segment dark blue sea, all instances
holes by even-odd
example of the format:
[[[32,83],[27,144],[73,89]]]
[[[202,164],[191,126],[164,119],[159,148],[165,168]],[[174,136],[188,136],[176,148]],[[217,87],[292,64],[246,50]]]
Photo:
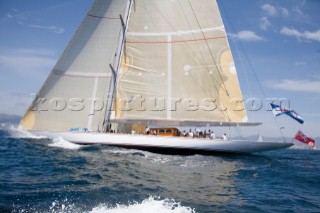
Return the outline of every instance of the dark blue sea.
[[[182,156],[163,155],[140,151],[100,146],[81,146],[72,144],[60,138],[52,140],[45,138],[40,138],[3,126],[0,130],[0,212],[113,212],[161,213],[166,212],[275,212],[320,212],[320,149],[311,150],[296,146],[289,149],[273,151],[250,155]]]

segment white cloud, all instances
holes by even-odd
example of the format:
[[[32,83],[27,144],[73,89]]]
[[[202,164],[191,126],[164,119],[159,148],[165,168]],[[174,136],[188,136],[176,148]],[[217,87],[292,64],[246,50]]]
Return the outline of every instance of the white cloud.
[[[289,11],[285,8],[280,8],[281,14],[286,17],[289,15]]]
[[[301,36],[301,34],[298,30],[294,29],[286,28],[288,27],[283,27],[281,31],[281,35],[282,34],[290,36],[294,36],[299,37]]]
[[[315,75],[312,77],[320,80],[320,74],[316,74],[318,75]]]
[[[279,32],[284,35],[297,37],[298,39],[302,39],[311,40],[320,41],[320,30],[312,32],[308,31],[301,32],[293,28],[283,27],[281,31]]]
[[[271,24],[268,19],[267,17],[262,17],[260,20],[260,28],[264,30],[267,30],[270,25],[271,27]]]
[[[55,54],[56,53],[52,50],[44,49],[31,49],[25,48],[27,49],[17,49],[13,52],[15,52],[19,54],[30,55],[47,56],[54,56]]]
[[[297,61],[299,62],[295,62],[296,67],[297,66],[301,66],[306,65],[306,62],[302,61]]]
[[[304,15],[304,14],[300,8],[293,8],[293,12],[294,12],[299,15]]]
[[[253,31],[249,31],[245,30],[246,31],[241,31],[236,34],[230,34],[230,36],[237,39],[237,38],[241,40],[248,41],[256,41],[263,40],[263,37],[259,36],[254,32]]]
[[[64,32],[64,28],[59,27],[52,25],[50,25],[46,26],[37,24],[39,21],[39,19],[35,18],[30,16],[22,15],[18,13],[19,11],[15,9],[12,9],[12,13],[8,13],[7,16],[7,17],[16,21],[19,25],[27,27],[50,31],[54,33],[62,33]],[[30,22],[28,23],[25,22]]]
[[[269,4],[265,4],[261,6],[261,8],[267,16],[272,17],[274,17],[280,15],[284,17],[288,17],[290,12],[289,11],[287,8],[274,6]],[[299,11],[302,15],[302,11],[297,8],[294,8],[293,11],[295,13]],[[298,11],[295,11],[296,10]]]
[[[308,13],[303,12],[305,5],[305,3],[299,4],[300,3],[296,3],[296,5],[291,9],[290,18],[291,19],[297,22],[302,23],[309,23],[313,20],[312,19]]]
[[[289,80],[285,79],[285,80],[274,82],[269,82],[269,87],[276,89],[278,89],[290,91],[309,92],[312,93],[319,93],[320,95],[320,81],[301,80]]]
[[[7,16],[9,19],[24,20],[29,19],[25,16],[20,14],[18,14],[18,11],[14,9],[12,9],[12,13],[8,13]]]
[[[277,9],[273,6],[269,4],[263,4],[265,5],[261,5],[263,6],[261,7],[264,12],[266,12],[267,15],[272,16],[276,16],[278,13]]]
[[[320,30],[313,32],[311,32],[307,31],[303,32],[303,37],[304,37],[309,40],[313,40],[320,41]]]
[[[54,56],[54,52],[50,50],[40,49],[18,49],[11,51],[7,50],[0,53],[0,67],[2,71],[8,70],[11,72],[15,72],[17,73],[35,77],[36,78],[47,75],[56,62],[56,60]]]
[[[53,26],[44,26],[32,24],[26,24],[20,21],[18,21],[18,25],[19,23],[20,25],[32,28],[42,29],[43,30],[47,30],[51,31],[55,33],[63,33],[64,31],[64,29],[59,27]]]

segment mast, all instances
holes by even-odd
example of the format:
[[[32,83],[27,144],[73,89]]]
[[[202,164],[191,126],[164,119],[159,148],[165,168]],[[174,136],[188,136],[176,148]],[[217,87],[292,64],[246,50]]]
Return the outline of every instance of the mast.
[[[130,14],[132,6],[134,0],[128,0],[127,6],[125,11],[124,18],[124,20],[120,13],[120,15],[119,15],[121,23],[122,26],[120,31],[119,34],[118,46],[115,52],[115,56],[113,64],[109,64],[112,74],[112,81],[110,84],[107,97],[107,101],[106,108],[103,125],[103,130],[107,132],[110,130],[110,123],[111,125],[110,119],[112,110],[113,100],[113,99],[115,95],[115,90],[116,86],[117,76],[120,66],[121,56],[125,47],[125,38]]]

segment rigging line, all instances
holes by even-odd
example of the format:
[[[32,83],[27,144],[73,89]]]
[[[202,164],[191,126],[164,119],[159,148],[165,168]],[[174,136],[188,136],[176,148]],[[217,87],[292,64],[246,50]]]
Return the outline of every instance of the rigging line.
[[[208,40],[205,40],[206,44],[211,56],[214,63],[217,69],[222,83],[225,89],[227,96],[229,96],[229,93],[225,84],[221,75],[219,67],[216,62],[215,60],[212,52],[207,41]],[[201,31],[203,37],[206,38],[203,31],[202,30],[201,26],[198,19],[192,6],[190,0],[188,0],[188,2],[195,18],[197,22],[198,26]]]
[[[232,38],[231,40],[233,43],[235,47],[238,54],[239,59],[242,69],[243,71],[244,69],[245,78],[248,90],[249,90],[250,96],[251,97],[253,97],[253,94],[252,89],[249,82],[248,73],[241,56],[239,48],[236,42],[236,39],[231,37]],[[221,16],[221,17],[223,20],[224,25],[226,26],[226,24],[230,24],[230,28],[234,31],[234,28],[231,21],[230,20],[226,11],[224,7],[223,3],[221,3],[224,14],[226,14],[227,18],[226,18],[227,20],[226,21],[222,15]],[[253,120],[255,120],[255,117],[253,113]],[[234,63],[235,67],[236,67],[235,61]],[[240,84],[239,82],[239,86],[241,86]],[[230,46],[229,48],[231,49]],[[228,40],[228,37],[227,38]]]
[[[215,60],[212,52],[207,41],[208,40],[205,40],[206,44],[207,47],[210,53],[212,59],[217,69],[219,76],[226,92],[227,97],[228,96],[230,95],[225,84],[221,75],[219,67],[216,62]],[[206,38],[203,31],[202,30],[200,23],[193,8],[191,3],[190,0],[188,0],[189,5],[197,22],[198,26],[201,31],[203,37]],[[231,119],[228,112],[226,111],[225,111],[227,116],[229,120],[230,122],[231,120]],[[224,114],[222,111],[221,109],[221,113]]]
[[[181,8],[186,21],[188,25],[190,30],[192,30],[190,23],[187,17],[180,0],[178,1]],[[203,54],[201,50],[200,53],[203,63],[207,66],[207,71],[210,72],[209,67],[208,69],[208,64],[206,62]],[[217,84],[218,86],[217,79],[216,81],[212,75],[211,74],[211,78],[210,78],[213,82],[214,88],[215,86],[216,91],[218,91]],[[196,42],[196,44],[199,50],[201,49],[198,42]],[[195,37],[193,33],[192,32],[192,36],[195,41]],[[205,91],[204,89],[201,90]]]
[[[160,14],[164,21],[165,20],[168,24],[173,30],[174,31],[175,31],[175,27],[167,20],[161,10],[151,1],[150,2],[151,5],[152,3],[153,9],[157,10],[159,14]],[[148,16],[150,17],[150,20],[153,20],[150,22],[154,23],[153,19],[151,18],[155,16],[153,15],[155,14],[151,15],[150,16],[149,10],[145,10],[148,12]],[[160,32],[157,30],[156,28],[157,32]],[[155,27],[155,24],[154,25]]]
[[[252,71],[257,82],[260,89],[263,94],[264,97],[267,98],[266,94],[263,89],[260,81],[255,71],[254,70],[253,66],[250,60],[248,60],[248,56],[241,42],[239,42],[240,44],[240,46],[245,55],[246,59],[247,58],[250,68]]]
[[[167,20],[165,16],[162,12],[162,11],[158,9],[158,6],[157,8],[154,4],[153,6],[158,12],[162,17],[164,21],[165,20],[167,22],[171,29],[173,29],[173,31],[176,31],[175,27],[171,24],[171,22]],[[187,17],[186,19],[187,20],[189,27],[189,29],[192,29],[189,22],[188,21]],[[181,4],[180,0],[179,1],[180,7],[183,8]],[[185,12],[182,10],[184,14],[185,18],[186,17]],[[151,16],[149,14],[150,20],[152,20]],[[197,44],[200,49],[198,42]],[[192,33],[193,37],[195,36]],[[215,89],[218,91],[218,88]],[[202,59],[205,61],[204,58]],[[205,62],[203,63],[207,64]],[[218,82],[218,80],[215,81]],[[202,56],[203,58],[203,55]]]
[[[265,98],[267,97],[261,85],[261,83],[255,71],[254,70],[253,66],[240,40],[238,36],[236,35],[235,35],[238,41],[239,41],[239,45],[241,49],[244,53],[245,57],[247,60],[250,67],[250,69],[252,72],[258,84],[259,88],[260,89],[262,93]],[[222,2],[220,5],[221,5],[226,15],[226,17],[229,22],[232,29],[235,29],[232,23],[224,6]]]
[[[185,10],[184,10],[180,0],[178,1],[181,8],[186,21],[190,30],[192,30],[191,24],[190,23],[187,18]],[[218,80],[212,75],[210,75],[210,78],[213,83],[214,87],[218,94],[219,89],[218,89],[217,85],[219,85]],[[208,73],[210,72],[208,64],[207,64],[202,51],[200,51],[200,53],[203,63],[204,64],[206,65],[206,69]],[[199,43],[200,42],[196,42],[196,44],[199,50],[201,49]],[[224,117],[225,116],[222,110],[219,110],[220,114]],[[204,93],[205,93],[206,90],[202,87],[201,88]],[[193,33],[192,34],[193,39],[195,39],[195,37]],[[216,94],[215,94],[216,96],[218,95]],[[229,117],[228,114],[227,116]]]
[[[242,70],[244,70],[245,77],[249,92],[250,92],[250,96],[252,97],[253,95],[252,88],[248,85],[250,85],[249,82],[248,74],[245,68],[245,66],[242,59],[239,49],[238,44],[237,46],[236,40],[238,40],[237,38],[233,38],[231,37],[232,38],[231,40],[234,45],[236,49],[237,54],[239,58],[239,60],[241,64]],[[224,21],[225,25],[226,25],[226,23],[228,22]]]
[[[249,64],[251,70],[254,76],[263,95],[265,99],[267,98],[266,94],[263,89],[260,81],[255,71],[254,70],[253,66],[241,42],[239,38],[237,36],[238,42],[239,40],[239,45],[242,50],[244,53],[245,57],[247,60]],[[224,11],[225,11],[226,17],[229,22],[231,26],[231,28],[235,29],[229,17],[223,4],[222,2],[221,4]],[[286,141],[283,133],[281,129],[282,128],[277,120],[275,116],[273,116],[275,122],[279,128],[281,134],[284,140],[285,141]]]
[[[168,21],[164,14],[163,14],[161,10],[158,10],[160,9],[153,4],[155,3],[150,3],[154,5],[153,6],[158,12],[161,16],[166,22],[173,31],[174,33],[176,30],[176,28],[172,25],[170,21]],[[188,21],[189,29],[192,29],[189,23]],[[181,7],[182,8],[183,8],[180,1],[180,0],[179,1],[179,3]],[[152,19],[151,17],[153,17],[149,15],[149,12],[148,15],[150,18],[150,20],[152,20]],[[185,13],[184,13],[183,9],[182,10],[185,16],[186,17]],[[198,44],[196,45],[200,45],[197,43],[199,42],[195,42]],[[218,88],[215,89],[218,91]],[[194,38],[194,34],[192,34],[193,36]],[[199,46],[197,47],[201,48]],[[203,91],[205,90],[203,89],[202,89]],[[203,33],[202,30],[201,32]],[[190,49],[189,46],[188,48]],[[190,51],[192,51],[191,49]],[[187,18],[186,19],[187,21]],[[154,21],[151,21],[152,22]],[[202,56],[203,58],[203,55]],[[215,86],[216,88],[216,85]],[[223,113],[222,114],[223,116]]]

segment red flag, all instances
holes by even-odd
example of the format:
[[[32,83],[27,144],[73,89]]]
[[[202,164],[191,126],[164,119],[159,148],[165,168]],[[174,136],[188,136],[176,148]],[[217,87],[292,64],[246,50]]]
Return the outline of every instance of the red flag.
[[[294,140],[297,140],[303,143],[310,144],[310,143],[313,144],[315,143],[315,140],[306,136],[303,132],[299,130],[296,135],[295,134]]]

